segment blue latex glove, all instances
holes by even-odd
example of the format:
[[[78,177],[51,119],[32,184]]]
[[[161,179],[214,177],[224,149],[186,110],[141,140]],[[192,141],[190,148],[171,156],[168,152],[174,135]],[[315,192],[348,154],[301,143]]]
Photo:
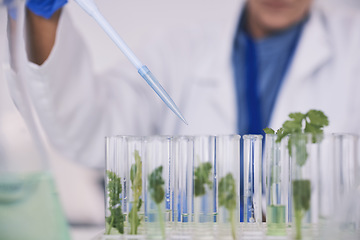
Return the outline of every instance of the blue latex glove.
[[[60,8],[64,6],[68,1],[66,0],[27,0],[26,4],[29,9],[34,13],[39,16],[41,16],[48,19]]]

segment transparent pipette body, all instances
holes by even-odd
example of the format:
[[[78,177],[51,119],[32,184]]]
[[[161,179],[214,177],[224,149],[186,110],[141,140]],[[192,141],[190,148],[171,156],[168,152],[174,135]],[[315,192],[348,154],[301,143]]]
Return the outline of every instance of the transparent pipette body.
[[[85,10],[89,15],[93,17],[100,26],[120,49],[123,53],[136,68],[138,72],[142,77],[151,87],[168,107],[187,125],[187,122],[174,102],[168,94],[148,68],[140,62],[140,61],[113,28],[103,16],[98,9],[93,0],[75,0],[83,10]]]

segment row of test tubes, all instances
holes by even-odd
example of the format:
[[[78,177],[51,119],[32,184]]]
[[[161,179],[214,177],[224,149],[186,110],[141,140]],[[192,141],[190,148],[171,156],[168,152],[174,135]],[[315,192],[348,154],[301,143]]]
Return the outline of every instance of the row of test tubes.
[[[328,134],[316,136],[309,134],[304,134],[289,136],[279,141],[276,135],[266,134],[265,139],[260,135],[180,136],[118,136],[106,138],[106,229],[103,239],[273,239],[344,239],[357,239],[360,235],[360,202],[360,188],[356,190],[360,182],[360,162],[358,154],[359,145],[358,136],[346,134]],[[263,139],[266,143],[263,149]]]
[[[106,216],[107,228],[106,233],[110,234],[118,232],[130,235],[158,236],[164,238],[186,236],[193,239],[212,239],[221,234],[222,238],[227,235],[231,239],[236,239],[239,231],[239,222],[247,222],[257,225],[262,224],[262,163],[262,135],[244,135],[242,139],[240,135],[223,135],[221,136],[153,136],[145,137],[123,136],[110,137],[106,139],[107,198],[106,205]],[[111,215],[116,213],[115,208],[121,208],[123,224],[122,229],[116,229]],[[110,195],[121,185],[121,192],[117,190],[119,197],[118,202],[114,204]],[[114,176],[118,178],[115,186]],[[139,224],[132,222],[136,218]]]

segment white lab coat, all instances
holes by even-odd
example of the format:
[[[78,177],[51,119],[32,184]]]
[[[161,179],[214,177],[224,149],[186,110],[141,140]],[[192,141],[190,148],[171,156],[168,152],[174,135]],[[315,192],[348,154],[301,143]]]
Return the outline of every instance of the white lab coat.
[[[227,11],[227,20],[216,26],[190,31],[188,37],[179,39],[176,32],[159,39],[157,43],[148,47],[148,53],[140,56],[175,101],[188,122],[188,126],[182,123],[158,98],[140,77],[129,63],[119,64],[106,74],[93,73],[90,58],[79,33],[74,29],[65,8],[60,24],[56,44],[48,60],[40,67],[32,66],[31,93],[41,121],[52,143],[71,158],[91,166],[104,167],[104,137],[108,135],[127,134],[145,135],[154,134],[232,134],[237,132],[237,109],[231,58],[232,43],[241,8],[240,3]],[[323,7],[315,6],[305,27],[292,63],[279,93],[271,119],[270,127],[279,128],[290,112],[300,111],[305,112],[311,109],[320,109],[328,115],[331,124],[325,131],[337,132],[360,133],[360,14],[354,10],[344,11],[337,7]]]

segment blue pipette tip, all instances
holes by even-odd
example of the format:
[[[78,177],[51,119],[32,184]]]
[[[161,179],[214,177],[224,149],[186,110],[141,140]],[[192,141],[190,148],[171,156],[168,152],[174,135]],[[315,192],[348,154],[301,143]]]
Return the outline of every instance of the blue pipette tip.
[[[151,72],[144,64],[142,67],[138,69],[138,72],[157,94],[162,100],[187,126],[188,124],[187,122],[174,102],[164,89]]]
[[[179,115],[175,113],[187,126],[188,124],[186,120],[180,112]]]
[[[186,121],[173,101],[163,88],[150,71],[146,66],[141,64],[141,63],[125,43],[121,38],[106,20],[99,11],[94,1],[92,0],[75,0],[88,14],[94,18],[114,42],[128,58],[133,64],[137,68],[138,72],[144,79],[153,89],[168,107],[187,125],[188,125],[187,121]]]

